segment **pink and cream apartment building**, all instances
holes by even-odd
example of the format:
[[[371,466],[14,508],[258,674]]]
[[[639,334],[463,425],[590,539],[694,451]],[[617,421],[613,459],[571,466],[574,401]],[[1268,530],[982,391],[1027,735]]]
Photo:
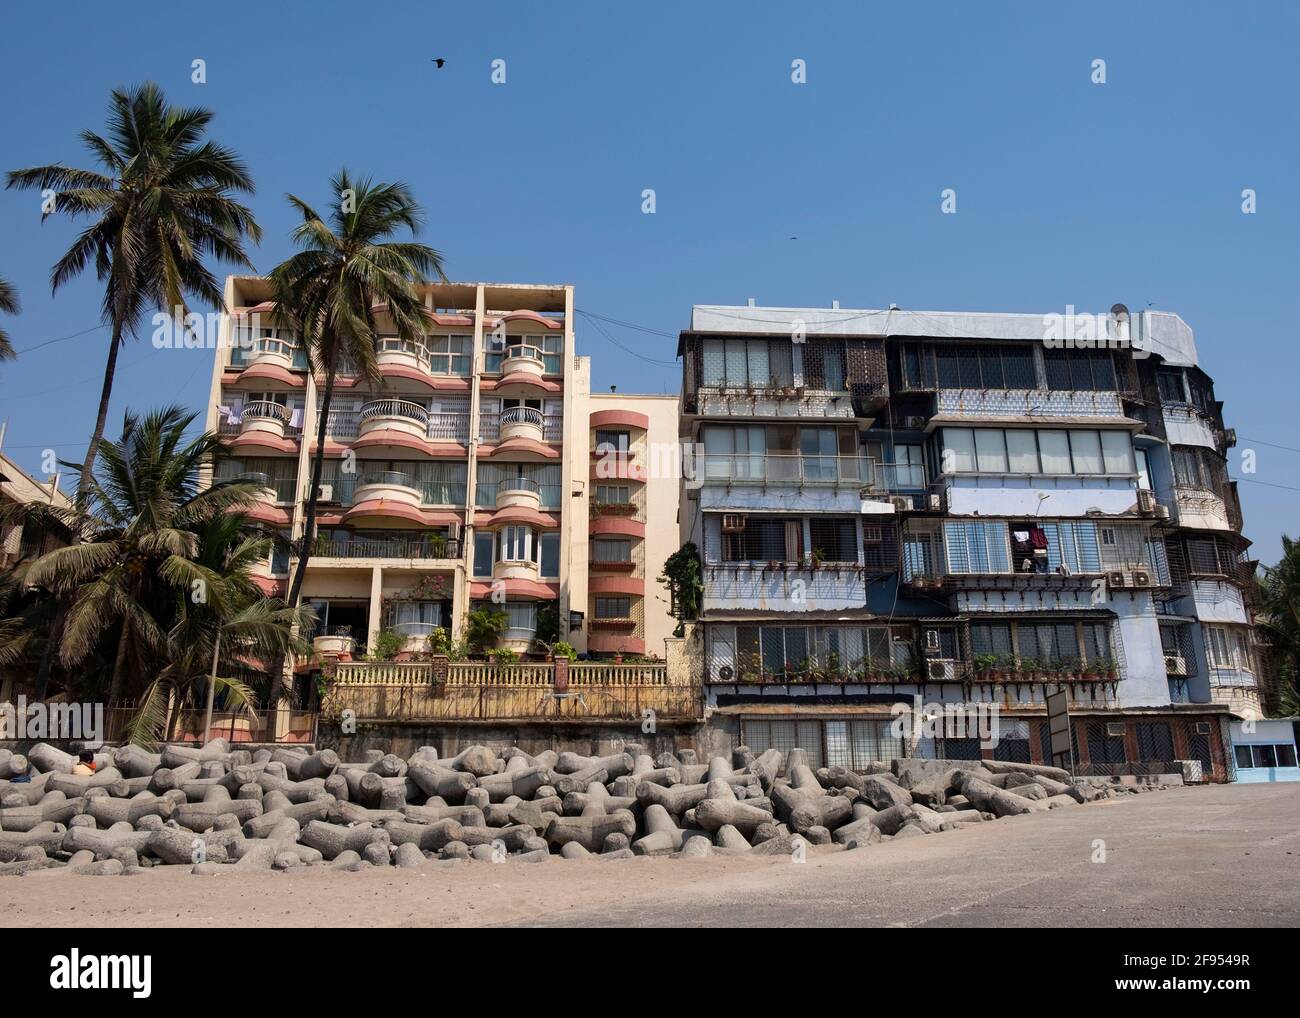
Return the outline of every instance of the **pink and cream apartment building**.
[[[659,607],[655,579],[666,553],[646,535],[648,478],[640,475],[640,456],[653,427],[676,431],[676,401],[660,397],[619,397],[617,403],[589,395],[589,359],[575,356],[573,286],[442,282],[423,287],[428,333],[416,344],[398,339],[382,306],[374,308],[379,385],[372,385],[347,363],[340,370],[326,424],[325,461],[303,598],[317,609],[316,649],[358,655],[385,629],[406,636],[408,650],[422,650],[435,627],[460,636],[469,610],[488,603],[508,615],[500,645],[524,653],[539,653],[538,620],[558,616],[553,632],[583,652],[640,653],[668,630],[667,611],[647,622],[647,602]],[[207,426],[221,435],[227,449],[212,467],[215,478],[255,481],[262,492],[252,518],[285,539],[264,565],[259,581],[268,593],[284,594],[301,546],[323,388],[323,372],[311,370],[305,349],[277,316],[270,283],[263,277],[233,276],[226,281],[226,311],[212,379]],[[676,480],[661,526],[650,530],[676,535]],[[652,413],[633,406],[636,399],[652,401]],[[602,498],[632,507],[608,509]],[[597,455],[598,437],[612,443]]]

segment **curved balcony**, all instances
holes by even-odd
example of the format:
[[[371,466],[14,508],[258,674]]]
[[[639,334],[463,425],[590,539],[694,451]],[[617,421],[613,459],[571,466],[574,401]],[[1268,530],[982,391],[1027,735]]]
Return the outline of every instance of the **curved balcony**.
[[[499,432],[501,441],[512,439],[526,439],[538,442],[543,441],[545,420],[542,410],[529,407],[510,407],[501,411],[499,418],[500,423]]]
[[[253,401],[242,406],[237,435],[228,440],[230,447],[242,450],[267,450],[284,453],[296,451],[296,429],[291,433],[289,426],[290,412],[286,406],[272,401]]]
[[[350,655],[355,652],[356,642],[354,638],[349,635],[335,634],[316,635],[312,641],[313,653],[327,655]]]
[[[367,450],[374,454],[403,455],[408,449],[427,450],[430,412],[420,404],[397,398],[381,398],[364,403],[357,416],[357,439],[353,447]]]
[[[540,485],[534,480],[527,477],[509,477],[498,482],[495,500],[497,509],[513,508],[513,507],[538,510],[540,505]]]
[[[499,580],[514,580],[537,581],[539,576],[539,568],[537,563],[526,559],[499,559],[493,565],[493,578]]]
[[[422,494],[408,475],[395,471],[384,471],[365,474],[357,478],[352,505],[344,514],[345,521],[357,525],[390,523],[395,519],[418,521],[422,518],[419,508]]]
[[[545,371],[545,361],[542,347],[530,344],[524,343],[507,346],[504,351],[502,374],[507,375],[517,373],[535,374],[540,379]]]

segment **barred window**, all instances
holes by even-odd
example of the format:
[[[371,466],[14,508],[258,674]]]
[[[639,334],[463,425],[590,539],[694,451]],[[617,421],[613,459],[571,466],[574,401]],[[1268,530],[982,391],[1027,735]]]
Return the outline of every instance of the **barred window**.
[[[609,619],[620,620],[630,618],[631,610],[631,598],[626,596],[619,597],[597,596],[595,600],[595,614],[597,619]]]
[[[799,561],[802,557],[802,525],[800,520],[758,519],[751,517],[746,522],[745,529],[737,533],[727,533],[723,535],[723,560],[731,562],[750,561]]]
[[[618,563],[631,561],[631,541],[627,539],[605,538],[595,538],[592,543],[592,560],[599,563]]]
[[[596,485],[596,502],[604,504],[627,504],[630,499],[630,490],[628,485]]]
[[[766,388],[776,386],[789,386],[793,384],[792,348],[789,341],[738,339],[705,339],[702,346],[703,385],[730,388]]]
[[[855,521],[851,519],[820,518],[810,521],[811,554],[815,557],[821,556],[821,560],[839,562],[857,562],[857,534]],[[879,551],[880,529],[878,525],[874,528],[877,551]]]

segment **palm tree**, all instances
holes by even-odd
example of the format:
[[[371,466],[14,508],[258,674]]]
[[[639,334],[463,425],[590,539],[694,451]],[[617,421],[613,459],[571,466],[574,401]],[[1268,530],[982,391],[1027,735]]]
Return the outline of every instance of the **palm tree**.
[[[299,603],[314,532],[329,412],[340,362],[349,359],[372,384],[380,383],[375,351],[375,318],[377,306],[382,306],[400,338],[415,341],[424,337],[427,322],[418,289],[432,273],[445,280],[441,253],[420,243],[390,239],[402,229],[417,236],[423,219],[421,210],[405,184],[354,180],[345,168],[331,180],[332,201],[325,217],[293,194],[286,197],[303,216],[292,237],[301,250],[270,272],[279,313],[293,326],[325,380],[318,413],[317,439],[298,561],[286,600],[291,607]],[[279,671],[272,676],[271,710],[276,709],[280,680]]]
[[[108,702],[117,703],[175,649],[169,641],[169,622],[177,596],[203,600],[226,588],[222,575],[199,557],[199,531],[213,519],[250,507],[256,500],[256,485],[222,482],[200,491],[199,467],[222,449],[218,436],[208,432],[186,442],[185,433],[198,415],[170,406],[141,418],[127,414],[119,442],[101,442],[98,474],[88,490],[87,508],[73,507],[70,521],[86,540],[48,552],[29,565],[25,580],[69,604],[63,628],[54,637],[64,669],[75,669],[103,649],[112,660]]]
[[[16,289],[6,280],[0,277],[0,313],[13,315],[18,313],[20,309],[20,304]],[[0,360],[11,359],[16,355],[13,348],[8,335],[4,330],[0,328]]]
[[[306,653],[307,646],[293,634],[309,628],[315,617],[309,606],[290,610],[280,599],[264,597],[251,575],[254,567],[268,558],[272,538],[252,532],[245,517],[235,512],[206,519],[196,529],[198,547],[195,560],[214,580],[200,601],[188,596],[176,597],[174,624],[166,635],[168,662],[142,695],[128,735],[135,744],[152,745],[165,734],[171,739],[182,708],[197,708],[210,685],[230,709],[250,709],[255,697],[252,688],[265,677],[268,665],[273,665],[287,652]],[[216,673],[224,649],[225,675]]]
[[[53,292],[92,265],[103,286],[102,319],[112,332],[96,423],[80,471],[78,502],[84,502],[93,482],[95,460],[105,427],[119,351],[127,335],[136,335],[145,315],[154,308],[188,314],[187,292],[218,308],[222,303],[222,287],[203,262],[206,255],[251,268],[243,243],[246,237],[258,241],[261,233],[250,210],[232,196],[255,190],[245,164],[230,150],[203,137],[214,114],[206,109],[171,107],[156,84],[149,83],[127,90],[112,91],[105,135],[83,130],[81,139],[104,172],[55,164],[13,171],[7,174],[7,188],[54,190],[54,206],[41,217],[57,213],[94,219],[51,270]]]
[[[1271,702],[1266,713],[1292,717],[1300,706],[1300,695],[1297,690],[1297,680],[1300,675],[1300,543],[1284,534],[1282,538],[1283,556],[1276,566],[1263,568],[1259,583],[1260,607],[1257,617],[1260,632],[1269,648],[1271,680],[1267,689]]]

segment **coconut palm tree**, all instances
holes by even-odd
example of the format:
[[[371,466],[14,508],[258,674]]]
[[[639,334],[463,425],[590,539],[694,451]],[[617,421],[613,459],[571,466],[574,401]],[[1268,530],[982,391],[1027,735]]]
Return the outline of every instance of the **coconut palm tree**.
[[[81,139],[103,172],[54,164],[12,171],[7,176],[8,188],[53,191],[53,206],[44,213],[93,220],[51,270],[53,292],[92,265],[103,286],[102,319],[112,332],[95,427],[79,472],[78,501],[83,502],[92,486],[95,460],[105,427],[119,351],[128,335],[136,335],[145,315],[155,309],[188,314],[187,293],[217,308],[222,305],[223,287],[203,263],[208,256],[251,268],[244,246],[245,239],[259,240],[261,232],[250,209],[235,199],[236,193],[252,194],[254,185],[244,164],[231,150],[204,138],[214,114],[202,108],[170,107],[158,85],[147,83],[131,89],[112,91],[105,135],[83,130]]]
[[[252,531],[246,518],[235,512],[205,519],[196,529],[197,549],[195,560],[214,579],[203,598],[176,596],[174,622],[166,635],[167,663],[145,690],[127,735],[132,742],[151,746],[165,734],[171,739],[182,708],[201,708],[211,683],[212,693],[220,694],[227,709],[250,709],[255,699],[254,688],[265,678],[268,668],[288,652],[305,653],[309,649],[295,634],[311,627],[315,615],[307,605],[291,610],[279,599],[265,597],[253,578],[253,569],[268,558],[272,538]],[[218,675],[218,661],[225,665]]]
[[[1300,708],[1300,694],[1297,689],[1300,676],[1300,543],[1284,534],[1282,540],[1283,555],[1277,565],[1263,568],[1259,581],[1260,604],[1257,619],[1260,632],[1269,649],[1270,672],[1268,713],[1292,717]]]
[[[16,289],[6,280],[0,277],[0,313],[13,315],[18,313],[20,309],[20,304]],[[0,360],[11,359],[16,355],[8,335],[4,330],[0,328]]]
[[[270,272],[278,312],[294,328],[324,379],[318,410],[317,442],[297,564],[287,597],[290,607],[299,603],[315,527],[318,491],[322,475],[328,417],[340,362],[351,361],[372,384],[380,383],[375,351],[375,320],[378,307],[387,315],[398,336],[414,342],[425,335],[427,322],[418,289],[431,274],[445,280],[441,253],[420,243],[391,239],[402,230],[418,236],[423,212],[403,183],[376,183],[369,179],[354,179],[345,168],[330,181],[332,199],[324,216],[294,194],[286,197],[303,218],[292,235],[300,250]],[[280,677],[273,674],[271,710],[275,709]]]
[[[101,442],[97,477],[92,479],[85,508],[73,507],[68,523],[84,535],[84,541],[48,552],[28,565],[26,581],[68,604],[63,627],[55,636],[60,664],[71,670],[100,653],[112,660],[108,701],[116,704],[128,690],[140,690],[159,662],[167,662],[175,649],[168,635],[177,597],[189,597],[198,603],[227,587],[222,575],[199,556],[201,528],[222,515],[238,512],[256,502],[256,485],[224,482],[199,490],[199,467],[221,449],[220,439],[211,432],[186,441],[185,433],[198,415],[170,406],[140,418],[127,414],[119,442]]]

